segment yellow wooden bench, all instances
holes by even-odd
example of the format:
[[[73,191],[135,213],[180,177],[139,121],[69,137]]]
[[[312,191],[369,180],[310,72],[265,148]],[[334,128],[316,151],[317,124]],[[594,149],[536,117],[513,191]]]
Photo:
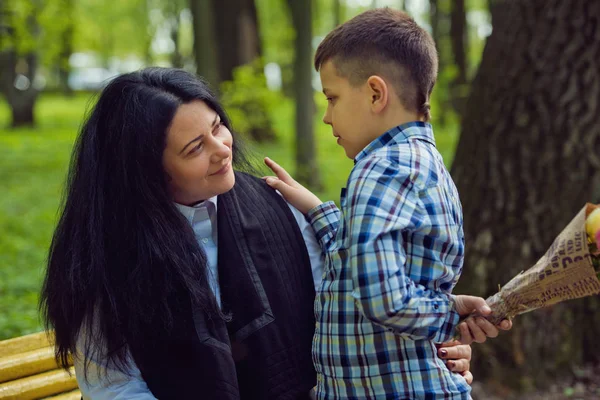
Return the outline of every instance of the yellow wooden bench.
[[[0,400],[14,399],[23,400],[45,399],[60,400],[80,400],[81,396],[77,384],[73,367],[70,368],[71,375],[58,366],[54,357],[54,348],[47,331],[15,338],[0,341]]]

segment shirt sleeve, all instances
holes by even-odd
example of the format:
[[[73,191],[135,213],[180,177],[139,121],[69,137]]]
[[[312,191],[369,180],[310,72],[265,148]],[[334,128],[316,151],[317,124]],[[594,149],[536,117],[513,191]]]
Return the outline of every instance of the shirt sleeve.
[[[335,240],[340,221],[341,213],[333,201],[328,201],[317,206],[307,212],[307,217],[316,235],[316,237],[321,246],[322,250],[326,253],[334,248]]]
[[[419,197],[419,191],[411,178],[410,168],[400,166],[385,159],[370,158],[355,167],[349,181],[347,197],[347,212],[343,215],[349,237],[349,267],[352,275],[353,287],[352,295],[355,299],[357,306],[364,316],[375,323],[416,340],[425,339],[442,342],[452,338],[459,316],[454,309],[453,296],[439,291],[432,290],[410,279],[407,272],[407,249],[411,250],[411,243],[404,243],[403,233],[414,232],[428,222],[426,210]],[[414,255],[409,262],[421,262]]]
[[[139,370],[131,358],[128,370],[124,373],[100,360],[90,359],[84,353],[84,337],[80,335],[77,348],[79,353],[73,358],[77,382],[83,398],[85,400],[91,399],[96,400],[152,400],[157,398],[151,392],[143,379]],[[84,371],[84,363],[88,361],[87,380]]]
[[[324,254],[321,249],[321,247],[315,235],[315,232],[302,213],[294,207],[288,203],[288,205],[293,214],[302,234],[308,253],[310,261],[315,290],[318,290],[320,286],[322,278],[324,261]]]

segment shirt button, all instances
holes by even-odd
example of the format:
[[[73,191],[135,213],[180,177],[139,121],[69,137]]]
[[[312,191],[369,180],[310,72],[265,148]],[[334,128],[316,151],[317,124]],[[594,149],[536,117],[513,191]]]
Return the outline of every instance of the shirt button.
[[[208,242],[208,238],[202,238],[201,240],[203,244],[207,244]]]

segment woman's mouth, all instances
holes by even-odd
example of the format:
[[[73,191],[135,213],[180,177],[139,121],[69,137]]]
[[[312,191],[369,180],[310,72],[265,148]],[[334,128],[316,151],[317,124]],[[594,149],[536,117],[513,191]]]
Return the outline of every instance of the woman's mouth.
[[[228,172],[231,166],[231,161],[229,160],[223,167],[211,175],[222,175]]]

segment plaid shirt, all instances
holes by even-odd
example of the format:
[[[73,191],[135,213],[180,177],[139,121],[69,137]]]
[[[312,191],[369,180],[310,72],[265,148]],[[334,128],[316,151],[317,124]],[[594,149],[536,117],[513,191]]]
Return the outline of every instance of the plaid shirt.
[[[469,399],[470,388],[461,376],[450,372],[437,355],[435,343],[449,340],[460,317],[453,308],[453,297],[450,293],[460,276],[464,255],[464,238],[462,226],[462,210],[457,191],[435,146],[431,127],[428,123],[414,122],[392,129],[368,145],[355,159],[355,164],[341,197],[341,213],[331,201],[309,211],[308,217],[326,254],[326,263],[322,282],[315,305],[317,323],[313,349],[313,357],[318,376],[317,397],[343,399]]]

